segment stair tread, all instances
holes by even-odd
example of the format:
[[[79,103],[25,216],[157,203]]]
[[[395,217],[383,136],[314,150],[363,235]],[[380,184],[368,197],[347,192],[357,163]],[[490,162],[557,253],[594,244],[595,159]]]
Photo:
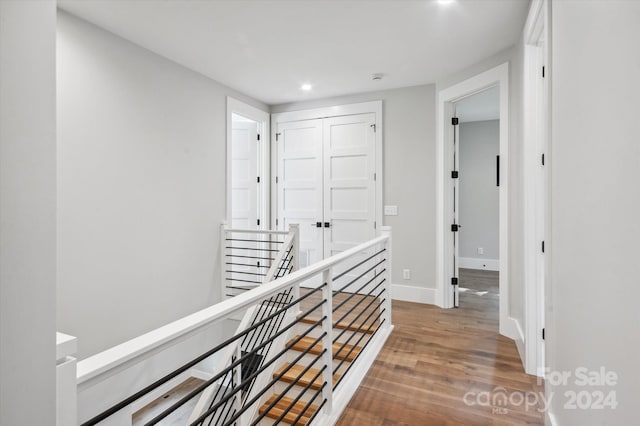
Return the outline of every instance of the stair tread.
[[[350,322],[344,321],[334,324],[334,328],[339,329],[347,329],[348,331],[359,332],[368,334],[372,334],[376,331],[378,323],[377,321],[373,324],[365,324],[367,325],[359,324],[350,324]],[[299,322],[310,324],[314,324],[320,320],[320,318],[307,317],[299,318]]]
[[[293,383],[306,367],[305,365],[295,364],[289,368],[289,370],[278,380],[288,383]],[[308,369],[296,383],[299,386],[307,386],[318,373],[319,369],[313,367]],[[311,389],[316,390],[320,389],[323,382],[321,374],[313,382],[310,386]],[[273,375],[274,378],[278,376],[290,366],[290,363],[284,363]],[[342,375],[337,374],[333,374],[333,383],[337,382]]]
[[[267,408],[281,395],[274,394],[259,408],[259,413],[262,414],[266,412],[265,416],[273,419],[277,419],[288,409],[282,421],[292,424],[303,410],[305,410],[296,423],[294,426],[302,426],[306,425],[317,410],[318,406],[313,404],[309,405],[305,411],[306,402],[302,401],[298,401],[294,404],[292,404],[294,400],[291,398],[284,396],[267,412]]]
[[[310,347],[309,353],[316,355],[320,354],[322,351],[322,342],[317,343],[311,347],[311,346],[316,339],[316,338],[310,336],[306,336],[292,346],[292,343],[300,337],[297,335],[288,342],[286,346],[291,346],[290,350],[294,350],[302,353]],[[342,343],[338,342],[332,345],[333,358],[341,360],[345,360],[349,362],[353,361],[358,355],[363,347],[347,344],[342,347]]]

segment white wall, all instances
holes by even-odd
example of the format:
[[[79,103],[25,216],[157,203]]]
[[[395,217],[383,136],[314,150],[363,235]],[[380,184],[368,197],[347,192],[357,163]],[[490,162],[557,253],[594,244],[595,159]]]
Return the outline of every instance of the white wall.
[[[55,317],[56,165],[55,116],[55,32],[56,18],[54,1],[0,1],[0,425],[7,426],[27,424],[50,426],[56,417],[55,398]]]
[[[460,222],[462,226],[459,236],[459,254],[461,258],[491,260],[499,260],[499,188],[496,184],[496,157],[499,153],[499,120],[460,123],[459,132],[460,139],[459,144],[459,184]],[[478,254],[478,247],[483,248],[484,254]]]
[[[573,372],[578,366],[596,370],[601,367],[618,374],[618,384],[611,387],[576,386],[574,374],[569,381],[569,391],[615,391],[619,405],[615,410],[596,410],[566,409],[565,386],[550,387],[554,394],[553,411],[559,425],[629,425],[638,423],[638,396],[640,392],[640,334],[637,329],[640,322],[640,268],[638,242],[640,238],[640,154],[638,108],[640,96],[640,56],[637,49],[640,36],[640,3],[626,1],[552,2],[552,146],[550,160],[552,178],[551,239],[549,246],[551,261],[551,309],[547,321],[548,360],[552,370]]]
[[[521,329],[525,330],[524,305],[524,227],[523,175],[522,122],[523,100],[523,74],[524,64],[523,43],[521,39],[516,45],[466,69],[437,82],[436,89],[439,91],[494,67],[506,62],[509,62],[509,78],[510,82],[509,93],[510,101],[509,122],[509,162],[510,172],[508,177],[509,181],[509,238],[508,245],[509,267],[509,307],[507,315],[515,319],[520,325]]]
[[[193,312],[220,300],[219,239],[219,224],[225,218],[226,96],[232,96],[266,111],[265,106],[211,80],[64,12],[59,12],[58,43],[58,330],[78,337],[80,359],[88,356]]]
[[[378,100],[383,100],[384,149],[384,203],[388,205],[398,205],[399,215],[384,217],[384,224],[393,227],[393,284],[403,284],[410,288],[394,289],[394,297],[402,296],[412,300],[433,303],[435,283],[435,93],[433,85],[420,86],[366,93],[319,100],[274,106],[272,113]],[[411,269],[411,280],[402,280],[402,269]]]

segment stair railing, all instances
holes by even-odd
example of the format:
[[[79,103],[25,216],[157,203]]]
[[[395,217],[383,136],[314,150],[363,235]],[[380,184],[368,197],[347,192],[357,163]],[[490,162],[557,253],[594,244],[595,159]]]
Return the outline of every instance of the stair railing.
[[[390,265],[391,247],[390,230],[385,228],[380,237],[270,282],[264,282],[229,299],[78,363],[78,396],[79,418],[82,425],[130,425],[132,413],[151,398],[207,362],[213,373],[186,395],[143,424],[150,425],[167,423],[189,404],[197,404],[206,389],[216,389],[198,416],[190,419],[188,425],[256,425],[262,422],[325,425],[334,424],[364,377],[391,332]],[[220,338],[226,321],[252,309],[251,320],[244,329],[226,338]],[[179,361],[199,346],[192,344],[211,341],[216,336],[219,343],[186,361]],[[262,343],[245,346],[249,351],[239,350],[252,334]],[[228,363],[224,354],[232,353]],[[280,266],[288,258],[282,255]]]
[[[299,227],[294,224],[289,226],[289,231],[231,229],[223,222],[221,229],[220,251],[222,258],[222,293],[225,298],[233,297],[267,282],[272,281],[298,269]]]

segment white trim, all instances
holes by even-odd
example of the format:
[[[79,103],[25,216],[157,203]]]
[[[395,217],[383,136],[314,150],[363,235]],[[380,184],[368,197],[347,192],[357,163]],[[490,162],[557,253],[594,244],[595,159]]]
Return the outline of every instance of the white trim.
[[[379,335],[366,346],[364,351],[354,362],[353,368],[350,368],[349,374],[336,390],[333,396],[333,405],[329,415],[323,415],[316,420],[314,424],[325,426],[334,425],[340,417],[342,413],[353,397],[372,366],[394,328],[392,324],[391,326],[380,329]]]
[[[550,412],[550,408],[548,408],[546,414],[547,421],[550,426],[558,426],[559,424],[557,420],[557,418],[554,414]]]
[[[459,100],[472,95],[492,86],[499,85],[500,91],[500,177],[500,234],[499,238],[500,266],[499,287],[500,333],[515,340],[517,336],[512,327],[508,327],[509,308],[509,246],[509,163],[509,63],[504,63],[448,88],[441,90],[438,94],[436,160],[436,200],[437,216],[436,227],[437,261],[436,265],[437,305],[448,309],[453,306],[453,292],[444,290],[451,287],[446,283],[451,277],[445,271],[453,270],[452,261],[454,249],[450,238],[444,238],[451,224],[450,219],[453,215],[448,200],[451,195],[451,182],[448,165],[452,147],[447,142],[451,134],[450,118],[453,110],[453,103]]]
[[[379,235],[383,222],[383,187],[384,179],[383,156],[383,136],[384,132],[383,107],[382,100],[368,102],[335,106],[277,113],[271,115],[271,141],[273,145],[276,141],[277,123],[336,117],[341,116],[374,113],[376,126],[375,139],[375,171],[376,175],[375,190],[375,219],[377,226],[377,235]],[[277,215],[277,208],[275,174],[277,167],[277,148],[271,147],[271,168],[274,172],[271,178],[272,189],[271,194],[271,229],[277,229],[274,222]]]
[[[545,176],[549,161],[549,150],[547,144],[550,132],[548,119],[549,101],[549,65],[548,42],[549,38],[548,7],[548,0],[535,0],[531,4],[523,35],[524,45],[524,121],[523,157],[524,265],[525,313],[526,323],[525,336],[526,348],[524,360],[525,370],[528,374],[538,375],[545,367],[544,351],[545,344],[541,337],[541,331],[545,326],[544,309],[545,303],[544,298],[547,266],[545,262],[545,256],[540,249],[541,240],[549,244],[549,233],[545,231],[548,223],[549,189]],[[544,64],[546,73],[545,79],[541,80],[541,68]],[[545,167],[541,163],[541,153],[545,153]]]
[[[426,304],[435,304],[436,300],[436,289],[417,285],[391,284],[391,295],[393,300],[412,302]]]
[[[459,257],[458,260],[460,268],[474,269],[481,270],[500,271],[499,259],[470,258]]]
[[[267,224],[270,223],[270,210],[269,206],[270,198],[270,190],[267,177],[270,176],[270,144],[269,139],[270,133],[270,114],[267,112],[254,107],[231,97],[227,97],[226,120],[226,161],[225,165],[226,175],[225,191],[226,209],[226,219],[227,223],[231,223],[231,193],[230,189],[231,181],[231,168],[228,166],[231,164],[232,124],[232,116],[234,113],[258,122],[258,133],[260,137],[262,150],[259,151],[258,157],[259,169],[263,177],[258,189],[262,202],[262,206],[258,206],[258,218],[262,219],[260,229],[267,229]]]
[[[519,321],[509,316],[506,321],[505,328],[509,334],[516,337],[512,337],[516,345],[521,360],[525,360],[525,340],[523,331]]]

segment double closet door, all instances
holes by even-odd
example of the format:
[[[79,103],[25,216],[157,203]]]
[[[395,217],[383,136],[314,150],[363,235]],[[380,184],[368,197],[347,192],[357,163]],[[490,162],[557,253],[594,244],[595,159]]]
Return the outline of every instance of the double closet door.
[[[375,166],[375,114],[371,113],[318,119],[276,123],[276,226],[280,229],[288,229],[289,224],[300,224],[300,267],[304,267],[374,238],[376,234],[375,211],[375,187],[376,183]]]

